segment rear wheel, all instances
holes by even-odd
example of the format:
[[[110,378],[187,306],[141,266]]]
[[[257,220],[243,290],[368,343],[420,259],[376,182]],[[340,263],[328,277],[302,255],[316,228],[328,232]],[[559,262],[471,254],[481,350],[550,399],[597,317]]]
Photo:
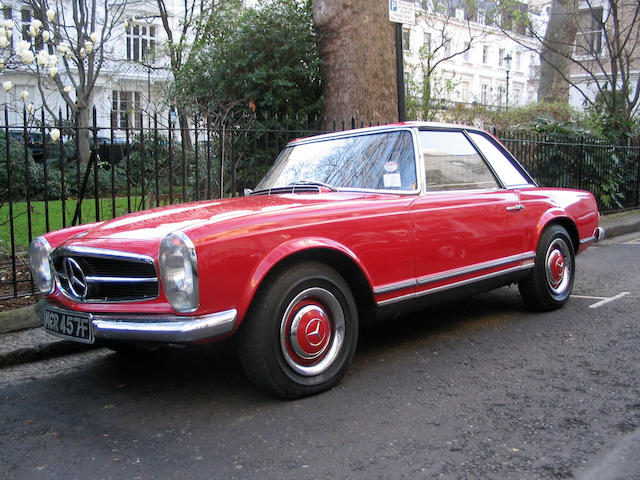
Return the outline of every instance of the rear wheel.
[[[526,303],[531,307],[537,310],[547,311],[562,307],[568,300],[572,290],[575,273],[575,256],[572,243],[566,230],[561,225],[552,225],[542,232],[537,250],[534,269],[528,277],[519,283],[519,290]]]
[[[269,280],[259,292],[238,334],[238,352],[245,371],[252,382],[272,393],[282,397],[293,398],[314,394],[328,389],[335,385],[345,373],[354,355],[358,336],[358,319],[354,298],[346,282],[337,272],[323,264],[310,262],[291,267]]]

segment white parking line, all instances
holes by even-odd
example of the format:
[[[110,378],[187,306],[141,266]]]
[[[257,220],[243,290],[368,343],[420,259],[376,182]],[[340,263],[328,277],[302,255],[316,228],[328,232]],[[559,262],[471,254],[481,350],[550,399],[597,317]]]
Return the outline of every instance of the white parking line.
[[[623,292],[619,294],[612,297],[588,297],[584,296],[579,298],[601,299],[597,302],[589,306],[589,308],[594,309],[611,302],[619,299],[625,296],[629,295],[629,292]]]

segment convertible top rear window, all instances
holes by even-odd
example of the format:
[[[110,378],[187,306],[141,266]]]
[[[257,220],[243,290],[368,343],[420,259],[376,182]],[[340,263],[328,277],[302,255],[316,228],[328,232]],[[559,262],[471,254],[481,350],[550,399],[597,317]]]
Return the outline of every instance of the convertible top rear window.
[[[402,130],[329,139],[307,142],[291,145],[283,150],[272,169],[256,187],[256,190],[270,189],[303,183],[320,183],[343,189],[389,190],[414,191],[417,187],[415,157],[412,137],[410,131]]]

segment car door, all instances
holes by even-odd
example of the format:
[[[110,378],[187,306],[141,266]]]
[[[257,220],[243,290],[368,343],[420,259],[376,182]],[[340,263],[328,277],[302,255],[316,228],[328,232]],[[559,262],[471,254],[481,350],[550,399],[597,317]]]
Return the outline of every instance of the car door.
[[[416,269],[416,291],[418,295],[424,295],[467,284],[515,271],[520,268],[524,258],[521,207],[517,190],[505,188],[464,131],[460,130],[425,130],[420,132],[424,166],[425,192],[412,203],[411,212],[414,230]]]

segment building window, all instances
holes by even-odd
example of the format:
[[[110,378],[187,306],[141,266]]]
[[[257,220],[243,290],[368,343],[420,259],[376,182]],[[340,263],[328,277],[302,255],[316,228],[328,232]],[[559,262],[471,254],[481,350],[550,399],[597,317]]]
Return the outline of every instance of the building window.
[[[37,35],[36,37],[31,36],[29,32],[33,18],[32,11],[26,7],[21,10],[21,19],[22,35],[22,39],[28,42],[33,45],[36,51],[42,50],[44,46],[43,40],[41,35]]]
[[[522,96],[522,86],[518,85],[514,85],[513,93],[510,99],[512,104],[516,105],[520,105],[520,100]]]
[[[5,21],[10,20],[13,18],[12,8],[13,7],[4,5],[2,6],[3,18]],[[10,38],[7,36],[8,43],[7,46],[8,49],[12,49],[13,45],[13,37]]]
[[[481,103],[485,105],[489,105],[489,85],[486,83],[482,83],[481,86]]]
[[[482,63],[486,65],[487,63],[488,65],[489,47],[485,45],[483,46],[482,59]]]
[[[428,54],[431,53],[431,33],[424,33],[424,49]]]
[[[505,54],[505,50],[504,48],[500,48],[499,51],[499,56],[498,65],[501,67],[503,67],[505,62],[504,63]]]
[[[117,91],[112,91],[112,128],[126,129],[135,126],[135,128],[141,128],[141,120],[140,116],[141,108],[141,92]]]
[[[521,72],[521,53],[517,52],[515,54],[515,71]]]
[[[403,28],[402,33],[402,47],[404,51],[410,51],[410,30],[406,28]]]
[[[444,57],[447,58],[451,57],[451,39],[445,37],[443,40],[444,40],[444,46],[443,44],[444,50]]]
[[[155,62],[156,32],[156,27],[151,25],[136,25],[131,27],[127,32],[126,37],[127,59],[150,64]]]
[[[461,100],[464,102],[468,102],[470,97],[471,85],[469,81],[463,81],[462,83],[461,96]]]
[[[602,31],[604,26],[602,21],[603,13],[602,7],[579,10],[577,17],[578,29],[576,35],[576,50],[578,54],[600,54],[602,49]]]

